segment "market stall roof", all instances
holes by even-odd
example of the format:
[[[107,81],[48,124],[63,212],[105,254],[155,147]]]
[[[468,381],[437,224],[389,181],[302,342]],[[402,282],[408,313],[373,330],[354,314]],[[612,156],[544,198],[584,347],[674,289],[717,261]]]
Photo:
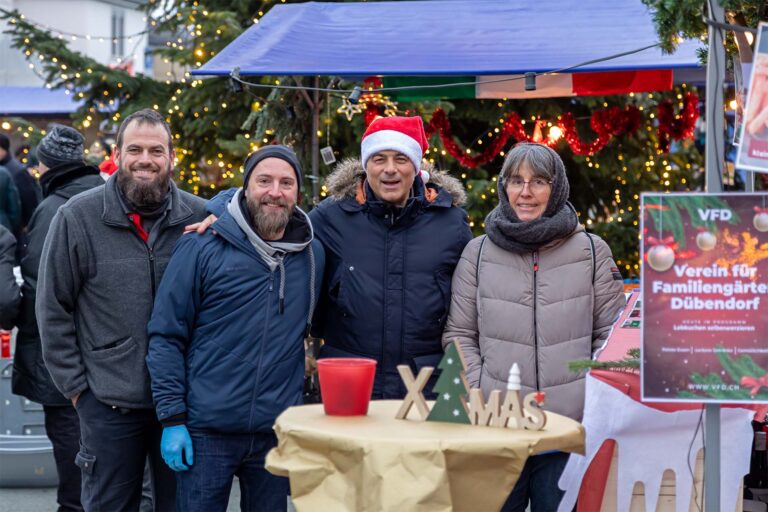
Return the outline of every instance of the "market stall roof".
[[[658,46],[608,60],[602,58],[647,47],[658,42],[650,11],[640,0],[514,0],[426,0],[412,1],[278,4],[233,42],[199,69],[191,72],[196,75],[228,75],[237,67],[242,75],[324,75],[365,77],[372,75],[417,76],[474,76],[523,74],[527,72],[545,72],[580,65],[574,72],[628,71],[696,68],[700,66],[696,51],[701,46],[699,41],[683,41],[674,54],[665,55]]]
[[[74,101],[72,95],[68,95],[62,90],[53,90],[40,86],[0,86],[0,116],[42,115],[68,115],[77,110],[79,106],[78,102]]]

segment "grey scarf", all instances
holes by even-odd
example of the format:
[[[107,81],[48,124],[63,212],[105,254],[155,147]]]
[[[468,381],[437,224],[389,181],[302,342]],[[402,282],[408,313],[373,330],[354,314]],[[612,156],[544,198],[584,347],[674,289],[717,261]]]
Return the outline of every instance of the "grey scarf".
[[[562,163],[557,159],[555,166],[551,192],[547,207],[542,217],[532,221],[522,221],[518,218],[510,204],[505,189],[505,183],[499,183],[498,189],[499,203],[489,214],[485,220],[485,231],[489,238],[497,245],[506,250],[517,253],[532,252],[555,240],[567,237],[578,226],[578,219],[575,209],[567,200],[569,193],[569,186]]]

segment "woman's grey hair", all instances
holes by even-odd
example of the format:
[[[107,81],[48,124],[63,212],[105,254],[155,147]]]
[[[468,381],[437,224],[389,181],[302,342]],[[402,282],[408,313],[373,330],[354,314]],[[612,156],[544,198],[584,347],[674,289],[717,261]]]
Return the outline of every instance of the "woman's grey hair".
[[[551,181],[555,181],[557,174],[557,166],[563,166],[562,161],[555,151],[545,145],[534,143],[523,142],[515,145],[506,156],[500,172],[499,178],[500,186],[505,186],[507,179],[520,173],[520,168],[523,163],[527,162],[533,172],[534,177],[539,177]]]

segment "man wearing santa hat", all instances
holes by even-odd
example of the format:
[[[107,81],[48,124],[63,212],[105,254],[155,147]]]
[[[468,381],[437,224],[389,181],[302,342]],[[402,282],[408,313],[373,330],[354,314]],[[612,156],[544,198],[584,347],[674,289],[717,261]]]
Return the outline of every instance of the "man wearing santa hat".
[[[374,120],[363,135],[360,160],[345,159],[326,180],[329,196],[310,213],[316,236],[323,244],[327,255],[323,290],[313,326],[313,334],[325,339],[319,357],[368,357],[378,360],[373,398],[402,398],[406,392],[396,368],[400,364],[409,365],[415,375],[422,366],[436,367],[442,357],[441,336],[451,299],[451,276],[464,247],[472,237],[465,211],[459,207],[465,201],[465,192],[459,181],[442,171],[422,171],[422,157],[428,145],[421,117],[387,117]],[[431,392],[433,381],[424,389]]]

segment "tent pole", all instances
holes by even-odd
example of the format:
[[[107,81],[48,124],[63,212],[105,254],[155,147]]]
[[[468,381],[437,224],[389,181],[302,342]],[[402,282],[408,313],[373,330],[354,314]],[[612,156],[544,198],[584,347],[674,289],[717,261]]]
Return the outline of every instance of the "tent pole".
[[[712,193],[723,193],[724,137],[724,97],[722,84],[725,74],[725,49],[723,45],[723,30],[709,25],[709,35],[706,92],[706,148],[705,157],[706,191]],[[706,403],[705,408],[704,451],[704,512],[716,512],[720,510],[720,468],[721,442],[720,403]],[[724,23],[725,19],[724,10],[718,0],[708,0],[709,18],[716,22]]]
[[[706,191],[712,193],[719,193],[723,191],[722,174],[722,169],[724,158],[724,128],[723,81],[725,74],[725,53],[722,30],[710,25],[709,30],[708,56],[706,82],[706,103],[705,107],[706,125],[705,163],[706,185]],[[713,21],[724,23],[724,10],[717,0],[709,0],[709,16]]]
[[[314,77],[314,87],[312,104],[312,126],[311,145],[312,199],[313,205],[317,205],[319,201],[319,137],[318,133],[320,124],[320,110],[321,108],[319,92],[319,77]]]

